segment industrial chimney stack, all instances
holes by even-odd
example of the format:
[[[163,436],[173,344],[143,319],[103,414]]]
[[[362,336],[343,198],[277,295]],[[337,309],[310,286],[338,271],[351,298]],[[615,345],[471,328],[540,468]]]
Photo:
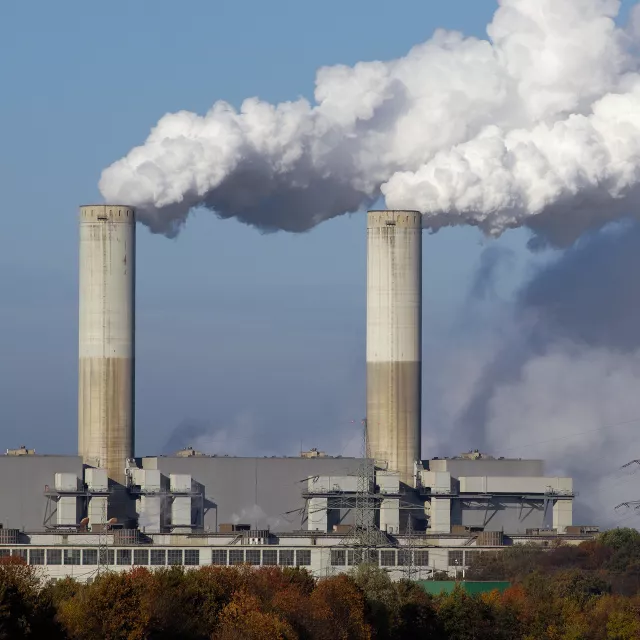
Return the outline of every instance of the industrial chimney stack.
[[[420,458],[421,450],[421,309],[422,259],[421,214],[416,211],[395,211],[372,211],[368,212],[367,293],[367,434],[369,455],[379,461],[386,461],[390,470],[399,471],[401,481],[413,487],[414,462]]]
[[[79,420],[78,429],[79,453],[86,465],[107,469],[110,479],[122,485],[125,481],[125,460],[134,456],[134,355],[135,301],[135,212],[128,206],[91,205],[80,208],[79,317]]]

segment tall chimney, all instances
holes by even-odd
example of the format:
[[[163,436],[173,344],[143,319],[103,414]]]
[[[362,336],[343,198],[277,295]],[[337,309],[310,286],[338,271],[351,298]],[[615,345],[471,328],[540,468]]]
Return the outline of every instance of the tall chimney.
[[[399,471],[401,482],[414,487],[413,473],[414,462],[420,458],[421,450],[421,315],[422,255],[421,214],[416,211],[392,211],[372,211],[368,212],[367,293],[367,434],[369,455],[377,460],[386,461],[390,470]]]
[[[80,207],[79,304],[79,338],[78,449],[86,465],[107,469],[110,479],[120,484],[125,484],[125,460],[134,455],[134,367],[135,293],[135,212],[128,206],[90,205]]]

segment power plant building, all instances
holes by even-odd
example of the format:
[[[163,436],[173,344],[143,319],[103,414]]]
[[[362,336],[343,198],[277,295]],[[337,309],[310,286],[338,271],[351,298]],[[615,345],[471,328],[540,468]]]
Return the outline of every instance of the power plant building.
[[[411,575],[425,578],[437,571],[458,572],[477,554],[513,544],[559,540],[574,544],[591,536],[594,528],[572,526],[574,488],[571,478],[545,476],[542,461],[498,458],[475,451],[448,458],[420,458],[421,332],[421,214],[410,211],[373,211],[368,216],[367,323],[367,437],[370,458],[361,459],[327,455],[314,450],[295,457],[234,457],[204,454],[188,449],[171,456],[134,457],[135,212],[127,206],[98,205],[81,208],[80,229],[79,419],[77,456],[46,456],[23,447],[0,457],[0,482],[13,488],[0,494],[0,556],[15,555],[43,568],[46,576],[89,580],[100,570],[124,571],[134,566],[271,565],[308,567],[317,577],[347,570],[363,561],[363,530],[377,533],[367,544],[366,559],[384,568],[395,579]],[[364,526],[359,510],[365,500],[375,515]]]

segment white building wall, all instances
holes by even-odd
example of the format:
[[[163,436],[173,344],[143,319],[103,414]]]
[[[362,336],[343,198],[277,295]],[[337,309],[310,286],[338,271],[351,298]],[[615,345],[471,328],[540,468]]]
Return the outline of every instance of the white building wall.
[[[308,504],[308,517],[307,524],[309,530],[313,530],[327,532],[328,528],[328,515],[327,506],[328,502],[327,498],[310,498]]]
[[[388,498],[381,501],[380,506],[380,529],[385,532],[396,535],[400,530],[400,520],[399,499],[395,498]]]
[[[553,506],[553,519],[552,528],[556,530],[560,534],[565,533],[566,527],[573,525],[573,504],[572,500],[556,500]]]
[[[451,500],[448,498],[438,498],[432,497],[431,501],[430,516],[431,514],[430,528],[430,532],[435,533],[449,533],[451,529],[451,522],[450,518],[451,514]]]

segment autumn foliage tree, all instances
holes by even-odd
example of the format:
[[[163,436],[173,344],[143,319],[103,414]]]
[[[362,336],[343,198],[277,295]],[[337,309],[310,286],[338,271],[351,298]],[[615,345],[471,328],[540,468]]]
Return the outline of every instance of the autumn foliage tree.
[[[431,597],[419,583],[405,581],[393,582],[383,568],[363,564],[349,573],[316,579],[302,568],[245,566],[185,568],[177,566],[104,573],[88,584],[66,579],[47,584],[37,567],[28,566],[19,558],[0,559],[0,640],[18,638],[136,640],[600,640],[640,640],[640,535],[634,530],[616,530],[576,546],[559,544],[547,549],[533,545],[521,545],[481,555],[468,572],[467,579],[508,580],[512,585],[502,593],[495,591],[471,597],[459,584],[452,592]]]

